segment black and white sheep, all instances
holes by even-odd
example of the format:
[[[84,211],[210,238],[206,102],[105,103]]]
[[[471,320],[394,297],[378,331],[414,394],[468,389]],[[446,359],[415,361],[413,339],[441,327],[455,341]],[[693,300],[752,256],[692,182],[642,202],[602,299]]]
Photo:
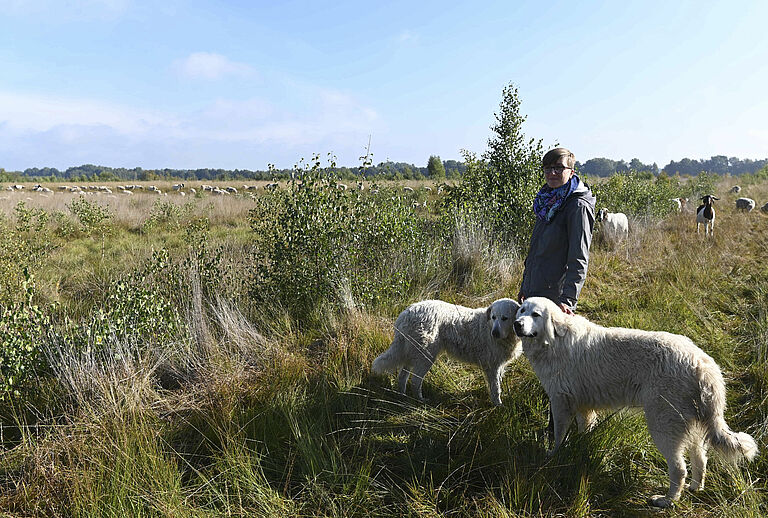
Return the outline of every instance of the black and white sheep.
[[[742,211],[749,212],[753,210],[756,206],[756,202],[752,199],[744,197],[736,199],[735,204],[737,209]]]
[[[704,195],[701,199],[703,203],[696,209],[696,220],[697,224],[696,229],[699,234],[700,223],[705,225],[705,235],[710,235],[714,236],[714,230],[715,210],[713,206],[713,201],[720,199],[712,195]]]

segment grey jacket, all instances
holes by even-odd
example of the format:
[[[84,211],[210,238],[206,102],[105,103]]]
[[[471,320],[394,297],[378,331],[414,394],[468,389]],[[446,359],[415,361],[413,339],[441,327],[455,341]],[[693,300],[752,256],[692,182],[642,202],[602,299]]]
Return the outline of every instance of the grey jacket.
[[[580,181],[578,185],[549,222],[537,218],[532,234],[529,251],[525,263],[521,292],[524,297],[542,296],[575,309],[579,295],[587,274],[590,247],[595,218],[595,198],[588,186]]]

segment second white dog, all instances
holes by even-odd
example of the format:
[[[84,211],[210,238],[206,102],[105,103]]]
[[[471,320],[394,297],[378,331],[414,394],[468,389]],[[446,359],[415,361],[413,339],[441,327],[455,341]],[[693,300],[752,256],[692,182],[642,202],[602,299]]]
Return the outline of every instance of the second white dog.
[[[724,380],[717,364],[687,337],[664,332],[652,332],[633,329],[601,327],[580,316],[567,315],[547,298],[531,297],[523,302],[514,324],[515,332],[522,337],[524,352],[549,397],[554,422],[555,450],[559,447],[575,413],[581,429],[592,426],[597,409],[634,406],[643,408],[650,433],[656,445],[667,461],[670,483],[666,496],[656,495],[650,500],[656,506],[667,507],[680,497],[686,473],[684,454],[689,449],[692,472],[690,490],[703,488],[707,459],[707,446],[713,446],[731,460],[754,459],[758,447],[751,435],[731,431],[724,419],[726,392]]]
[[[439,354],[443,352],[456,359],[479,366],[483,371],[488,384],[492,402],[496,405],[501,405],[500,389],[505,367],[522,353],[521,342],[514,332],[513,325],[519,304],[511,299],[498,299],[488,307],[474,309],[437,300],[427,300],[413,304],[400,313],[395,324],[395,335],[390,348],[375,359],[372,366],[373,373],[399,372],[398,381],[400,393],[405,393],[408,380],[412,375],[412,392],[418,399],[423,400],[422,389],[423,379]]]

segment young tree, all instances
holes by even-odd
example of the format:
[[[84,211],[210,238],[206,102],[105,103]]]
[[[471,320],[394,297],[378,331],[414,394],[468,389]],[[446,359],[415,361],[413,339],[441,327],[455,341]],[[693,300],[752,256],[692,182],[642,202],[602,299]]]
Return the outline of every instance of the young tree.
[[[470,153],[465,153],[466,170],[460,184],[452,192],[448,202],[459,216],[469,216],[490,231],[490,235],[516,245],[520,250],[526,247],[535,219],[532,209],[533,199],[543,183],[541,168],[542,147],[541,140],[528,139],[521,129],[526,117],[520,114],[520,100],[517,88],[511,84],[503,88],[499,112],[495,115],[496,123],[490,127],[494,133],[488,141],[488,148],[479,160]]]
[[[442,161],[439,156],[433,155],[429,157],[427,167],[430,179],[435,180],[444,180],[446,176],[444,165]]]

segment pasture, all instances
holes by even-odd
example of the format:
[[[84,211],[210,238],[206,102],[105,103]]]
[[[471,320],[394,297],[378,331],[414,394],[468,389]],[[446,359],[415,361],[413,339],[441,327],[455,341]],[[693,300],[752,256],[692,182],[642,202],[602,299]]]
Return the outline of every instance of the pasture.
[[[371,361],[390,346],[394,318],[410,303],[431,297],[475,308],[518,292],[525,252],[519,244],[500,239],[472,209],[461,213],[433,183],[366,182],[363,190],[337,188],[318,174],[306,174],[301,188],[285,182],[274,192],[242,189],[243,181],[218,182],[238,189],[238,194],[214,195],[187,180],[183,197],[166,182],[151,182],[168,196],[141,191],[122,196],[116,183],[105,184],[113,193],[77,194],[48,185],[54,193],[0,190],[0,290],[3,398],[0,402],[0,513],[10,516],[487,516],[655,516],[646,498],[666,485],[666,464],[649,437],[642,416],[631,410],[601,415],[597,429],[581,435],[573,427],[561,451],[547,458],[547,397],[524,357],[510,366],[502,383],[502,407],[492,405],[481,371],[444,358],[424,377],[424,403],[398,393],[395,377],[371,375]],[[755,462],[736,468],[712,458],[704,491],[684,495],[664,516],[766,516],[768,512],[768,267],[768,216],[759,209],[768,199],[768,180],[744,176],[739,194],[729,192],[737,178],[698,179],[609,179],[596,186],[597,206],[629,214],[630,236],[616,246],[602,239],[598,225],[578,312],[601,325],[668,331],[689,336],[721,366],[727,382],[727,420],[734,430],[751,433],[761,450]],[[696,234],[695,213],[662,208],[670,197],[688,195],[693,206],[710,187],[718,197],[714,237]],[[742,213],[734,205],[741,195],[756,199],[758,209]]]

